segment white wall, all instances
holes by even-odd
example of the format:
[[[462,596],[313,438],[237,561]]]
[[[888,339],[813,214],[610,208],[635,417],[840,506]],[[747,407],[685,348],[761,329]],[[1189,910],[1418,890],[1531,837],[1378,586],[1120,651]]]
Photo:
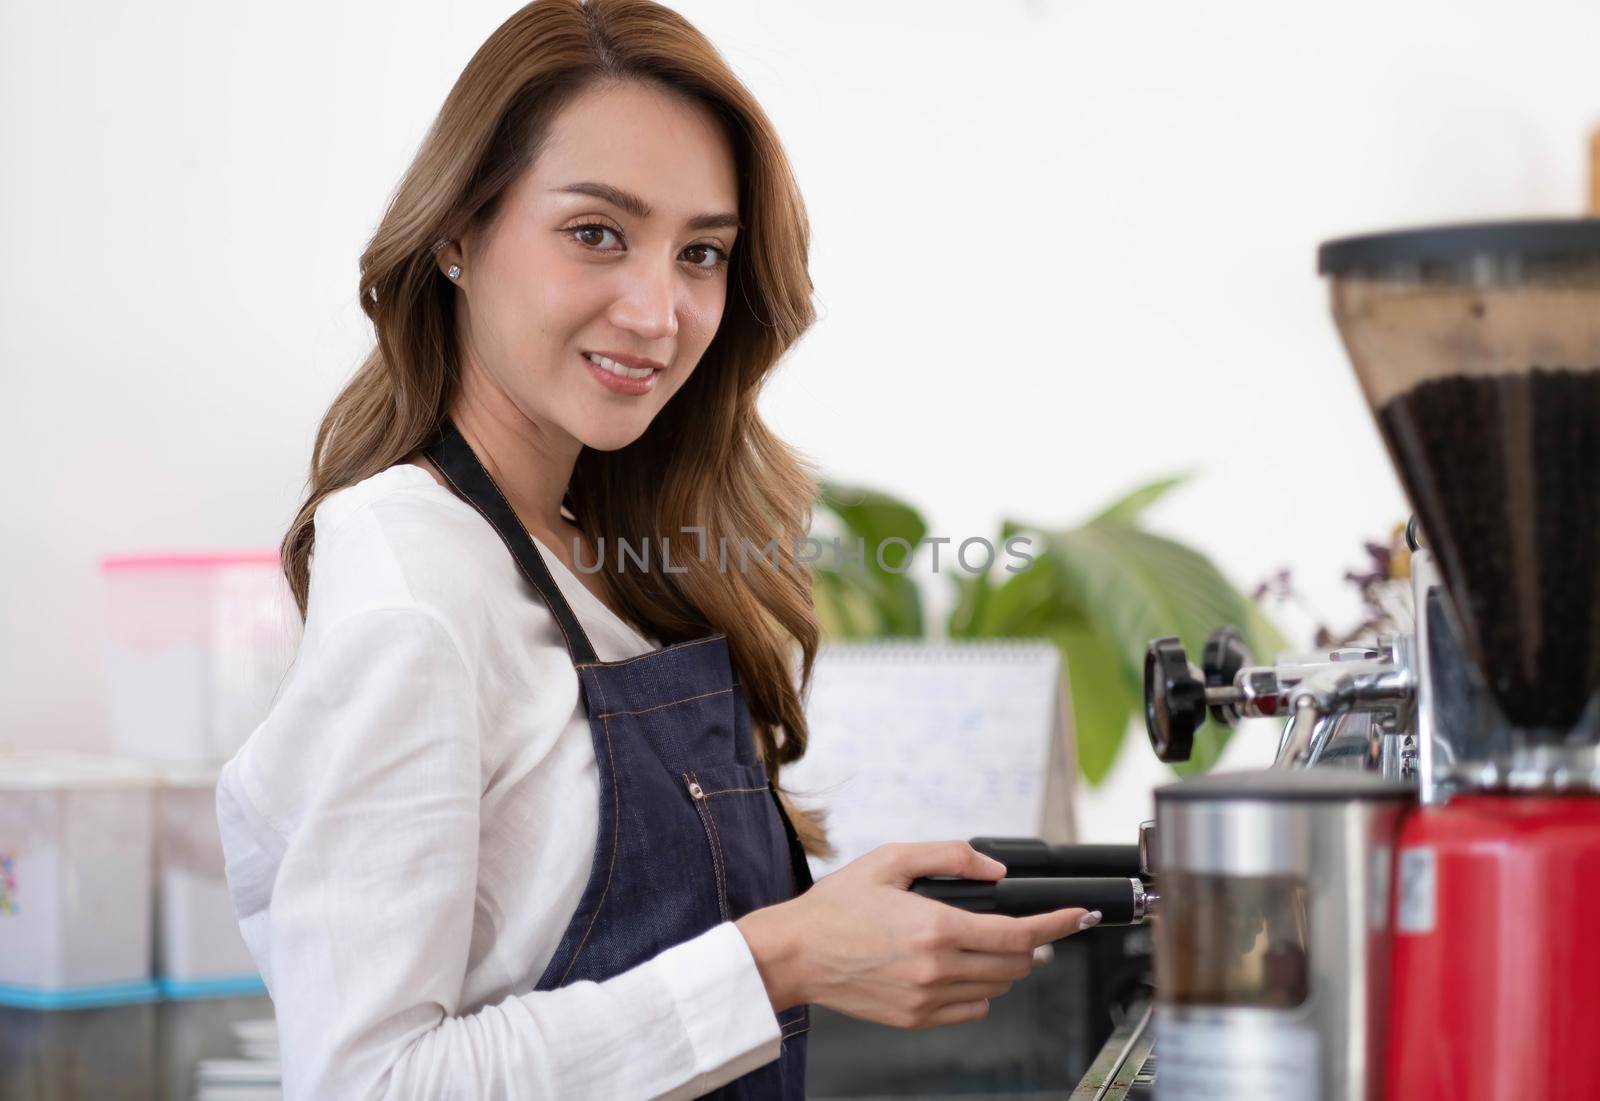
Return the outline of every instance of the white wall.
[[[1152,523],[1209,551],[1241,585],[1289,564],[1330,619],[1348,621],[1356,610],[1341,574],[1406,510],[1328,319],[1313,249],[1329,235],[1416,222],[1579,211],[1585,136],[1600,114],[1592,67],[1600,7],[1566,3],[1112,4],[1022,2],[796,3],[701,0],[677,5],[718,43],[773,116],[796,164],[812,218],[822,318],[771,387],[764,408],[779,429],[836,477],[882,485],[924,506],[938,535],[990,534],[1004,515],[1066,524],[1137,481],[1188,468],[1195,484],[1152,512]],[[108,551],[275,546],[295,507],[317,418],[368,345],[355,297],[356,257],[431,117],[469,54],[513,8],[507,3],[54,3],[8,0],[0,9],[0,389],[7,460],[0,467],[0,744],[105,746],[97,558]]]

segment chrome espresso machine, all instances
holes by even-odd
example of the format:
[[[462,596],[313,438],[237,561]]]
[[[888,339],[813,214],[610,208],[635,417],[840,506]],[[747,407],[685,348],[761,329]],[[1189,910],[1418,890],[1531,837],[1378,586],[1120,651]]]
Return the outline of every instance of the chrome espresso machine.
[[[1274,769],[1195,776],[1156,790],[1156,821],[1137,847],[1034,847],[997,886],[925,879],[915,889],[972,908],[1024,914],[1059,905],[1095,905],[1112,921],[1150,921],[1155,933],[1155,998],[1148,1014],[1120,1028],[1073,1097],[1175,1101],[1523,1101],[1540,1098],[1600,1098],[1600,943],[1600,774],[1600,219],[1457,224],[1329,241],[1318,253],[1338,330],[1412,507],[1412,629],[1309,661],[1258,665],[1225,626],[1209,638],[1197,668],[1175,638],[1153,640],[1145,661],[1146,718],[1153,750],[1166,761],[1184,760],[1203,720],[1281,719]],[[1004,862],[1021,843],[981,841]]]

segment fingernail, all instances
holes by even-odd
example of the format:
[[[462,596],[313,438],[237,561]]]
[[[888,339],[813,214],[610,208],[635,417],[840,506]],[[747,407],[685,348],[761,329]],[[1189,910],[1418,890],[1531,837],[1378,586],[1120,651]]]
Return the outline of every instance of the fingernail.
[[[1097,910],[1088,912],[1079,920],[1078,927],[1080,931],[1089,929],[1098,924],[1102,918],[1102,912]]]
[[[1003,875],[1006,870],[1005,865],[999,861],[985,855],[984,860],[996,870]]]

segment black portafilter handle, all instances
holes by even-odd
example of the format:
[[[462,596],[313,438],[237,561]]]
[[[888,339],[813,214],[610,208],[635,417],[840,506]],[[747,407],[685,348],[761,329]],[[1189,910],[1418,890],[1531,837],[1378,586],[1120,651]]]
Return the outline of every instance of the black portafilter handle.
[[[1138,877],[1057,877],[1013,878],[1009,877],[997,881],[972,880],[953,877],[925,877],[914,880],[910,889],[916,893],[970,912],[1028,916],[1074,907],[1100,911],[1102,926],[1142,924],[1155,898]]]
[[[976,837],[969,842],[975,850],[1004,864],[1009,878],[1052,877],[1130,877],[1142,875],[1140,849],[1139,845],[1095,844],[1050,844],[1038,838]]]

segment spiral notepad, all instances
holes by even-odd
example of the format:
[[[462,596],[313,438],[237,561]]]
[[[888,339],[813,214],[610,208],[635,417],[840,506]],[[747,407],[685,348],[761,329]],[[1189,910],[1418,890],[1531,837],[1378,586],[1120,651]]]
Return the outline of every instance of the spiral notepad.
[[[782,784],[802,806],[824,809],[829,836],[838,853],[832,861],[812,860],[814,874],[821,875],[885,842],[964,839],[976,836],[1043,836],[1055,842],[1072,840],[1070,794],[1075,766],[1060,654],[1050,643],[1000,640],[925,644],[901,641],[826,644],[819,649],[805,706],[811,738],[803,760],[783,769]]]

